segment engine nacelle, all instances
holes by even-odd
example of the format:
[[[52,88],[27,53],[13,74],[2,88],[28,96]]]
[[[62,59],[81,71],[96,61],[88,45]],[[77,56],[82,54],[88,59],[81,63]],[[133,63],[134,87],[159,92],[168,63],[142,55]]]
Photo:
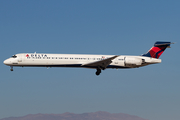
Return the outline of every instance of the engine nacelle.
[[[130,67],[137,67],[143,64],[144,63],[144,59],[138,58],[126,57],[125,60],[125,66]]]

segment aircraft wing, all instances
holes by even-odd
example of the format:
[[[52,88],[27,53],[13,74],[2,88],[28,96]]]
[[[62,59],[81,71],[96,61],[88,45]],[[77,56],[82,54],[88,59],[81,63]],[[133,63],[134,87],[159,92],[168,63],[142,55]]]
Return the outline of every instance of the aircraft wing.
[[[114,56],[106,59],[105,59],[98,61],[90,63],[80,65],[82,66],[95,67],[99,68],[97,67],[99,67],[103,69],[106,69],[107,66],[113,62],[111,61],[117,57],[119,56],[117,55]]]

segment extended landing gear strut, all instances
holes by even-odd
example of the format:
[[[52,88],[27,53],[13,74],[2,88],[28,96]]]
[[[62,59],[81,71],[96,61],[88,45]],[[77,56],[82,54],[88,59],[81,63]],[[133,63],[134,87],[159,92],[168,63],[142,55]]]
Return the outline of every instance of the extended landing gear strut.
[[[100,76],[101,70],[105,70],[107,68],[100,66],[99,66],[95,69],[97,70],[96,73],[97,77],[99,74]]]
[[[96,75],[100,75],[101,71],[101,69],[97,68]]]
[[[9,66],[11,67],[10,71],[13,71],[13,66]]]

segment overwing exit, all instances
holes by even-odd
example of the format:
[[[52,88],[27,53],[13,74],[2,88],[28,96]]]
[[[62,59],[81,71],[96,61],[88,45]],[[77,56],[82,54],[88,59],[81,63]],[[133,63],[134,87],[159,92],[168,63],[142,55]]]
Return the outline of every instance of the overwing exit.
[[[152,64],[161,63],[161,59],[159,59],[159,58],[166,48],[170,48],[170,44],[174,44],[170,42],[155,42],[154,46],[146,53],[142,55],[138,56],[117,55],[98,55],[78,54],[56,54],[36,53],[24,53],[16,54],[9,58],[4,61],[4,64],[9,66],[12,68],[9,70],[13,71],[13,67],[15,66],[26,67],[74,67],[91,68],[96,69],[96,75],[100,75],[101,71],[106,69],[109,68],[114,68],[118,69],[123,68],[136,68]]]

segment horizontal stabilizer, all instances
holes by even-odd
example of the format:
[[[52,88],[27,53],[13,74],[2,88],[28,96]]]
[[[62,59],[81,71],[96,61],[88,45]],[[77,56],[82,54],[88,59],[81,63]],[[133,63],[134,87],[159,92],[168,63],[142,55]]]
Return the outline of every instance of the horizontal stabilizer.
[[[156,47],[162,47],[162,46],[166,47],[167,45],[167,48],[170,48],[170,44],[174,44],[175,43],[167,42],[157,42],[153,45]]]

